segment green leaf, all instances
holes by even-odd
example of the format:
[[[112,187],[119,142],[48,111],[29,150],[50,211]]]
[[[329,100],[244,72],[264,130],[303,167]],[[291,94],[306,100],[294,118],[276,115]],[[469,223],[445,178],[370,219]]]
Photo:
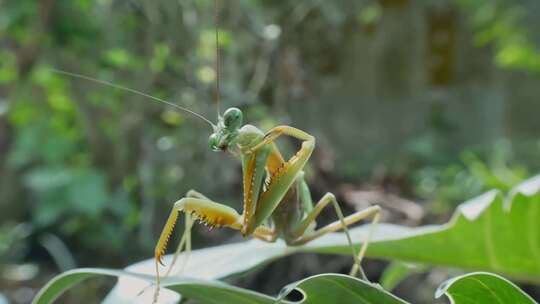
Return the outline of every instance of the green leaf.
[[[76,210],[96,217],[106,206],[107,202],[110,198],[107,190],[106,179],[103,173],[93,169],[83,169],[78,171],[74,178],[68,186],[67,190],[67,198]]]
[[[116,67],[120,68],[128,66],[133,60],[132,56],[131,56],[127,50],[120,48],[114,48],[109,50],[104,53],[104,57],[107,62],[113,66]]]
[[[501,192],[491,191],[459,206],[451,221],[443,225],[433,225],[415,228],[386,224],[378,224],[367,252],[368,256],[434,265],[442,265],[461,268],[498,272],[519,279],[536,282],[540,282],[540,220],[540,196],[537,192],[540,187],[540,175],[525,182],[513,189],[507,199],[503,199]],[[281,241],[269,244],[256,240],[193,251],[184,273],[200,279],[219,279],[241,273],[280,257],[301,251],[325,253],[350,254],[346,239],[342,233],[327,235],[302,247],[288,247]],[[128,267],[129,271],[151,275],[155,272],[153,258]],[[117,288],[128,290],[125,286],[135,284],[128,278],[121,278],[117,286],[109,295],[110,303],[118,301]],[[358,227],[350,231],[353,239],[357,241],[364,239],[368,227]],[[165,260],[167,266],[170,257]]]
[[[405,304],[408,303],[390,294],[377,285],[344,275],[336,274],[322,274],[302,280],[287,286],[284,290],[289,291],[296,289],[300,290],[305,298],[299,303],[320,304],[331,303],[337,298],[343,299],[339,303],[346,304],[376,303],[381,304]],[[222,304],[267,304],[278,303],[276,298],[248,290],[228,285],[218,281],[208,281],[188,278],[172,277],[162,280],[162,286],[179,293],[188,298],[195,300],[199,303]],[[145,287],[153,286],[155,279],[151,276],[138,274],[131,272],[107,269],[89,268],[82,268],[63,273],[52,280],[40,291],[32,303],[37,304],[47,304],[51,303],[67,290],[84,280],[98,276],[105,276],[128,277],[141,282],[143,286],[130,286],[137,294],[136,301],[146,302],[152,300],[154,290]],[[166,290],[160,290],[159,297],[159,303],[173,303],[180,299]],[[118,299],[122,302],[131,303],[132,300]],[[291,303],[283,300],[279,303]]]
[[[502,273],[520,279],[540,282],[540,221],[540,196],[537,191],[540,187],[540,176],[527,181],[511,191],[510,195],[505,199],[500,192],[492,191],[461,205],[450,222],[446,224],[412,228],[386,224],[378,225],[368,251],[369,256],[436,265],[486,270]],[[254,240],[193,251],[183,273],[194,278],[204,280],[216,280],[245,272],[280,257],[299,252],[335,253],[348,255],[350,251],[346,239],[342,233],[327,235],[302,247],[288,247],[281,241],[269,244]],[[132,276],[122,276],[107,298],[105,303],[129,303],[142,287]],[[125,270],[151,276],[155,273],[153,258],[130,266]],[[359,241],[364,239],[369,227],[359,227],[351,230],[353,240]],[[165,258],[165,265],[170,265],[171,256]],[[172,273],[179,273],[177,268]]]
[[[197,300],[197,303],[226,304],[267,304],[276,303],[293,304],[283,299],[295,289],[301,292],[303,299],[294,303],[311,304],[335,303],[338,298],[340,304],[407,304],[407,302],[385,291],[378,285],[340,274],[321,274],[304,279],[288,285],[284,287],[278,298],[272,297],[245,289],[231,286],[221,282],[178,277],[166,278],[162,280],[162,286],[179,293],[187,298]],[[450,298],[451,302],[456,304],[481,303],[495,303],[535,304],[536,302],[511,282],[497,275],[481,272],[476,272],[451,279],[441,285],[436,292],[436,297],[440,298],[444,294]],[[115,303],[130,303],[135,300],[142,303],[152,300],[154,291],[151,287],[154,283],[154,277],[126,271],[94,268],[82,268],[65,272],[51,280],[37,295],[31,304],[49,304],[56,300],[62,293],[84,280],[99,276],[128,277],[139,282],[143,285],[128,286],[138,295],[132,299],[124,298]],[[168,290],[162,289],[159,294],[159,303],[175,303],[181,298]]]
[[[257,240],[251,240],[246,242],[212,247],[193,251],[190,256],[182,273],[187,276],[201,280],[217,280],[246,272],[264,263],[266,263],[279,257],[287,255],[287,247],[281,244],[267,244]],[[131,303],[138,291],[144,287],[145,283],[131,276],[120,276],[117,284],[108,295],[104,302],[112,304],[125,303]],[[149,259],[129,266],[126,271],[140,274],[155,275],[155,263],[153,259]],[[176,269],[171,270],[173,275],[181,272],[180,268],[183,262],[182,255],[176,265]],[[170,254],[163,259],[165,265],[170,265],[172,258]],[[165,272],[162,268],[161,273]]]
[[[384,289],[388,290],[392,290],[402,281],[411,274],[416,273],[423,271],[427,267],[398,261],[392,263],[386,267],[382,274],[380,279],[380,283]]]
[[[460,276],[449,280],[440,285],[436,293],[437,298],[444,294],[450,298],[451,303],[460,304],[486,303],[493,304],[504,304],[508,303],[517,304],[532,304],[537,303],[519,288],[509,281],[497,275],[483,272],[477,272]]]
[[[63,273],[54,278],[45,286],[40,291],[34,299],[32,304],[47,304],[52,303],[64,292],[84,280],[95,277],[100,276],[129,277],[142,283],[142,285],[130,286],[137,295],[134,299],[145,303],[152,300],[154,289],[149,287],[153,286],[155,279],[153,276],[143,275],[125,271],[97,268],[80,268]],[[194,279],[182,278],[163,279],[162,286],[181,293],[187,297],[198,300],[202,303],[234,303],[259,303],[264,304],[273,303],[275,299],[262,294],[235,287],[216,281],[206,281]],[[175,294],[162,289],[160,292],[160,303],[174,303],[180,298]],[[132,303],[130,300],[125,303]]]
[[[385,225],[378,227],[367,252],[368,256],[460,268],[496,272],[525,281],[540,282],[540,193],[540,176],[536,176],[513,189],[506,198],[501,192],[493,190],[482,195],[459,206],[453,217],[447,224],[410,228]],[[346,254],[350,251],[344,240],[333,234],[305,246],[302,250],[309,251]],[[360,227],[351,231],[355,240],[362,240],[366,228]]]
[[[32,304],[40,304],[51,303],[64,292],[84,280],[99,275],[114,275],[116,274],[121,275],[122,271],[101,269],[82,268],[64,272],[51,280],[40,290],[32,302]]]
[[[284,294],[287,294],[294,289],[300,290],[305,297],[301,303],[309,304],[322,303],[320,304],[331,303],[337,303],[335,299],[339,299],[339,304],[367,304],[371,303],[375,304],[405,304],[408,303],[383,290],[379,285],[363,281],[349,276],[338,274],[323,274],[314,276],[308,278],[289,285],[284,288]]]

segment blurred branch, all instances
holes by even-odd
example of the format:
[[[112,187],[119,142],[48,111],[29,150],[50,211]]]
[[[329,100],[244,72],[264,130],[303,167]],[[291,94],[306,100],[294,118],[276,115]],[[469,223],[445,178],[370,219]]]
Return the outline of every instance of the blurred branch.
[[[139,163],[137,172],[140,183],[141,209],[140,226],[138,230],[139,243],[145,246],[153,243],[153,234],[152,227],[155,211],[156,201],[151,193],[152,183],[155,178],[154,170],[156,166],[153,162],[153,155],[154,151],[152,141],[145,136],[142,141],[142,148],[141,159]]]
[[[248,85],[247,95],[249,100],[257,100],[258,97],[261,90],[264,86],[268,77],[269,67],[271,62],[270,58],[276,47],[276,43],[271,40],[266,40],[262,45],[262,50],[256,62],[254,72],[252,77]]]
[[[51,233],[47,233],[42,236],[39,239],[40,244],[46,249],[51,256],[61,272],[76,268],[77,266],[73,256],[63,241],[59,237]]]
[[[401,198],[395,195],[377,190],[370,191],[354,190],[345,190],[343,193],[345,200],[350,204],[354,205],[356,210],[360,210],[368,207],[369,205],[376,204],[380,205],[385,210],[390,210],[399,214],[405,215],[405,222],[411,225],[416,225],[420,223],[425,214],[423,208],[418,204],[409,200]]]

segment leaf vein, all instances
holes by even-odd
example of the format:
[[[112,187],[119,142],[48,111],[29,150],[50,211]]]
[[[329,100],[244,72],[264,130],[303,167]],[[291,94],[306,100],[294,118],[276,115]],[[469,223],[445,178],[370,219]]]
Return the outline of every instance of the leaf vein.
[[[363,296],[352,291],[347,287],[340,283],[340,282],[326,278],[323,278],[323,280],[327,281],[336,285],[342,289],[344,289],[347,293],[352,295],[357,298],[358,298],[366,303],[370,303],[377,304],[369,300],[363,297]]]
[[[498,302],[502,304],[505,304],[503,300],[498,297],[497,293],[495,292],[487,285],[480,280],[476,278],[472,277],[470,277],[470,279],[477,282],[481,285],[486,289],[488,290],[491,295],[492,293],[493,298],[497,299]]]

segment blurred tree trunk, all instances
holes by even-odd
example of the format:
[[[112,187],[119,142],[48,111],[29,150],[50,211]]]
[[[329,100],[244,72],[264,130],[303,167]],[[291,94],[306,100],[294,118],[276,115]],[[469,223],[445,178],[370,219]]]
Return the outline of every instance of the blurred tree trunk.
[[[17,205],[18,202],[16,201],[19,188],[18,185],[19,185],[16,174],[7,164],[7,160],[11,146],[12,138],[11,128],[9,126],[6,115],[0,114],[0,223],[19,218],[24,211],[22,208],[13,208],[12,206]]]
[[[338,172],[354,175],[382,160],[398,161],[398,155],[409,155],[413,153],[436,154],[437,148],[456,154],[464,148],[493,142],[508,135],[510,110],[508,97],[516,104],[514,96],[508,96],[506,85],[515,81],[511,74],[496,67],[492,60],[493,54],[489,48],[479,48],[474,42],[472,30],[453,2],[449,0],[434,3],[422,1],[383,1],[381,17],[366,30],[365,26],[357,22],[350,26],[344,39],[348,43],[337,49],[329,49],[325,55],[335,59],[338,71],[335,75],[329,74],[310,84],[314,97],[307,98],[309,102],[291,102],[291,114],[294,124],[315,133],[320,139],[320,143],[335,150]],[[526,91],[537,91],[538,86],[529,81]],[[524,129],[531,130],[530,121],[540,121],[531,119]],[[407,164],[393,164],[399,167]]]

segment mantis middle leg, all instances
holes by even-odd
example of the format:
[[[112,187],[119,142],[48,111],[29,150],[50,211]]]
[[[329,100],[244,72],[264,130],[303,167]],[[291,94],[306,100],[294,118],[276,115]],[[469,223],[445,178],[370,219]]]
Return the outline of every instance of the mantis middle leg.
[[[320,237],[328,233],[337,231],[343,229],[347,238],[347,240],[351,248],[354,261],[353,267],[351,268],[350,275],[355,276],[360,272],[364,279],[367,279],[361,268],[361,262],[364,256],[374,229],[379,220],[380,214],[380,207],[375,205],[363,210],[357,212],[351,215],[344,217],[341,209],[335,197],[332,193],[326,193],[307,215],[292,232],[293,236],[298,237],[292,243],[292,245],[302,245],[310,241]],[[354,247],[349,233],[347,227],[355,223],[372,216],[371,226],[366,237],[363,242],[359,252],[357,254]],[[316,219],[324,208],[332,203],[339,220],[329,224],[324,227],[310,232],[308,228],[314,224]],[[302,179],[300,187],[301,197],[305,197],[310,198],[309,193],[302,193],[310,190]],[[310,205],[304,202],[303,205]]]

